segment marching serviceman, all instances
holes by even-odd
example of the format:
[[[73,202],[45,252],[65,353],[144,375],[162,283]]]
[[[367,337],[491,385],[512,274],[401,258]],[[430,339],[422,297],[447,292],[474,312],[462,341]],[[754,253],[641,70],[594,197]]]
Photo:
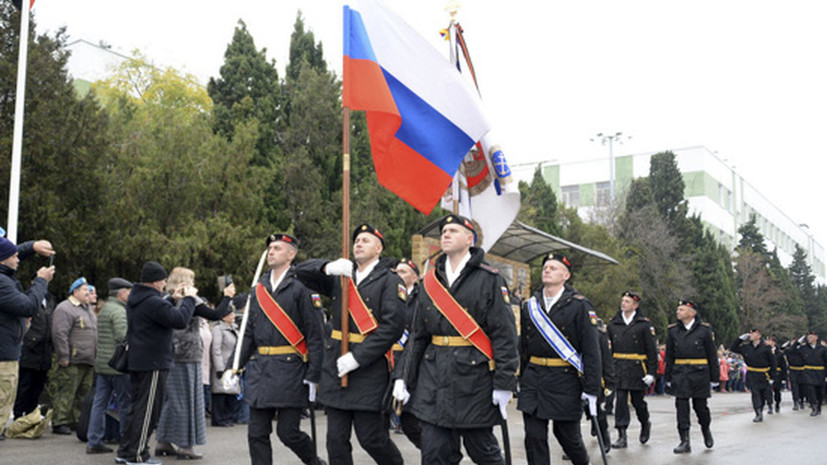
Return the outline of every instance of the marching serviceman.
[[[550,461],[548,437],[548,422],[553,420],[553,433],[565,453],[575,465],[589,464],[589,457],[580,434],[580,422],[583,410],[583,400],[587,400],[590,416],[597,416],[597,401],[601,388],[602,367],[597,326],[597,317],[590,302],[567,283],[571,276],[571,264],[567,257],[557,254],[549,254],[544,258],[542,266],[542,286],[521,308],[520,356],[521,362],[520,389],[517,408],[522,411],[524,420],[526,457],[530,465],[548,465]]]
[[[775,411],[776,413],[780,412],[780,408],[782,393],[784,387],[788,376],[788,365],[784,354],[777,344],[776,338],[771,336],[766,341],[771,348],[776,362],[776,367],[774,381],[772,385],[772,393],[775,404]],[[772,403],[770,403],[770,409],[772,409]]]
[[[641,425],[639,440],[643,445],[650,439],[651,423],[647,404],[644,399],[646,389],[654,383],[658,362],[654,328],[650,320],[644,316],[640,308],[640,296],[632,291],[626,291],[622,296],[620,310],[610,321],[607,328],[612,347],[616,382],[615,426],[618,431],[618,440],[612,444],[612,448],[627,448],[627,435],[626,430],[630,423],[630,415],[628,397],[630,397]]]
[[[419,282],[420,276],[418,267],[411,259],[403,258],[397,264],[394,270],[402,280],[407,290],[406,315],[406,324],[404,332],[398,343],[394,345],[394,353],[397,358],[402,353],[397,351],[397,345],[403,349],[411,337],[419,291]],[[417,448],[421,450],[421,423],[410,411],[409,405],[403,407],[398,419],[403,433]],[[397,364],[395,368],[394,377],[405,379],[410,368],[408,364]],[[411,384],[409,391],[414,388]]]
[[[268,246],[267,263],[269,269],[251,292],[248,321],[243,338],[239,367],[247,367],[247,390],[244,397],[250,406],[248,429],[248,443],[251,462],[256,465],[268,465],[273,463],[270,435],[273,429],[273,419],[277,419],[276,433],[280,440],[306,464],[318,465],[325,463],[319,459],[312,439],[300,429],[302,410],[315,401],[317,387],[320,379],[323,353],[323,328],[321,300],[296,278],[292,263],[298,251],[299,244],[296,238],[287,234],[271,234],[266,241]]]
[[[802,336],[793,347],[793,351],[799,352],[804,364],[801,376],[801,386],[811,407],[811,411],[810,416],[816,416],[821,414],[821,405],[823,401],[823,392],[825,384],[825,367],[827,367],[827,347],[820,344],[818,334],[814,331],[810,331],[806,336]]]
[[[516,386],[516,373],[518,366],[517,335],[514,315],[509,303],[509,293],[504,279],[483,261],[485,252],[474,246],[475,228],[468,218],[450,214],[440,221],[440,244],[443,254],[438,257],[434,266],[425,276],[421,284],[413,336],[402,355],[400,364],[410,363],[407,380],[396,378],[393,397],[404,403],[411,397],[406,385],[416,385],[411,402],[411,412],[422,421],[422,464],[452,464],[461,461],[460,440],[476,464],[503,464],[503,456],[493,432],[493,426],[505,420],[507,405]]]
[[[319,259],[308,260],[296,266],[297,275],[308,287],[332,298],[332,316],[329,322],[332,330],[324,348],[324,355],[318,401],[325,405],[328,423],[327,440],[328,458],[331,464],[352,464],[351,428],[355,430],[359,443],[378,464],[402,464],[403,460],[398,448],[390,439],[383,411],[383,398],[390,380],[391,349],[404,332],[407,292],[402,280],[390,270],[395,260],[379,257],[384,248],[384,237],[380,230],[368,224],[362,224],[353,231],[353,261],[342,258],[331,262]],[[341,341],[343,337],[341,322],[342,311],[349,311],[348,352],[341,356]],[[342,308],[340,276],[347,277],[349,303]],[[348,374],[348,386],[343,387],[340,379]]]
[[[730,349],[733,352],[741,354],[747,367],[746,386],[751,391],[752,404],[756,414],[752,422],[763,422],[763,408],[765,403],[771,406],[767,414],[772,414],[771,385],[776,369],[776,361],[771,349],[762,339],[761,331],[757,328],[752,328],[749,333],[742,334],[739,338],[734,341]]]
[[[678,323],[670,325],[668,329],[665,354],[666,362],[666,381],[676,399],[677,421],[680,443],[673,451],[675,454],[691,452],[690,439],[690,420],[689,416],[690,398],[702,431],[705,446],[710,449],[715,444],[710,430],[711,416],[706,400],[711,396],[711,387],[718,386],[720,373],[712,328],[698,317],[696,304],[687,300],[680,300],[676,311]]]
[[[802,387],[801,382],[803,375],[804,365],[804,361],[801,354],[797,349],[797,345],[796,341],[792,340],[783,344],[784,354],[787,360],[789,369],[790,389],[793,402],[793,410],[796,411],[800,409],[804,410],[804,398],[806,394],[805,389],[807,389]]]

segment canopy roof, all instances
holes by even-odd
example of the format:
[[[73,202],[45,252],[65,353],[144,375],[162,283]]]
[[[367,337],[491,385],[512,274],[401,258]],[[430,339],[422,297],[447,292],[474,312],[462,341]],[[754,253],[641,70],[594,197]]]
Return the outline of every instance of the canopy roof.
[[[524,263],[528,263],[534,259],[553,251],[564,250],[575,250],[612,264],[619,264],[616,260],[605,254],[549,234],[518,221],[514,221],[505,232],[488,252],[492,254],[506,259]],[[438,237],[439,233],[438,229],[439,219],[425,226],[420,232],[423,236]]]

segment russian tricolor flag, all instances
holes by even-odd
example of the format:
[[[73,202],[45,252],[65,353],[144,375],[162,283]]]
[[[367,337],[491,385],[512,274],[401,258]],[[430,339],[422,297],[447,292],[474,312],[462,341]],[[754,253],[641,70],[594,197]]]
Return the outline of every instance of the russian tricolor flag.
[[[344,22],[343,106],[366,111],[374,164],[380,183],[422,212],[428,214],[439,201],[467,152],[490,129],[481,109],[479,97],[452,64],[399,17],[374,0],[361,0],[352,7],[344,5]]]

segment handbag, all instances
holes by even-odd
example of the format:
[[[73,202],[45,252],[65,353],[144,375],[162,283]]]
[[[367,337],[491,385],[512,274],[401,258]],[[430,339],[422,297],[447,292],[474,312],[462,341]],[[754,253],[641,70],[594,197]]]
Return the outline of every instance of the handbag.
[[[124,341],[117,344],[114,351],[113,356],[109,359],[108,364],[110,367],[119,372],[124,373],[128,372],[128,358],[129,346],[128,342]]]

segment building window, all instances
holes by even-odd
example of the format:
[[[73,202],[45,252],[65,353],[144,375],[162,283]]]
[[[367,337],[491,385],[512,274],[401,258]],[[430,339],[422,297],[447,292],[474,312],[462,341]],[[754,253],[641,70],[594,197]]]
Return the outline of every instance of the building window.
[[[607,206],[611,204],[611,199],[610,182],[597,182],[596,185],[596,206]]]
[[[568,206],[573,207],[580,207],[580,185],[573,185],[571,186],[561,186],[562,199],[563,203]]]

